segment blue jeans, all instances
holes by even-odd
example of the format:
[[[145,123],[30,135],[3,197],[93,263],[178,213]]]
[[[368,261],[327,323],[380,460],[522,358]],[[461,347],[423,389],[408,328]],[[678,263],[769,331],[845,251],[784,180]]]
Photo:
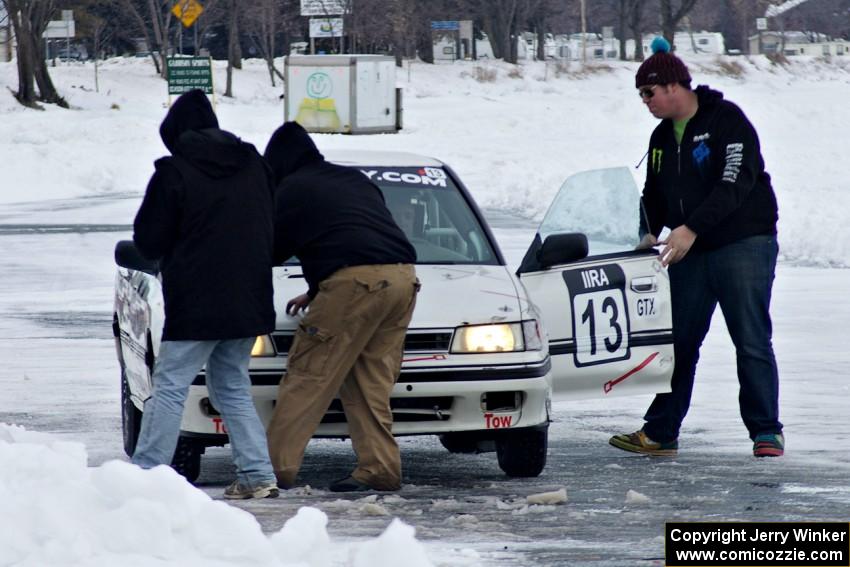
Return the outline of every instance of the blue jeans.
[[[206,364],[206,381],[212,403],[221,413],[229,435],[239,483],[251,486],[276,481],[268,454],[266,434],[253,403],[248,370],[251,350],[255,337],[240,339],[196,341],[163,341],[155,366],[152,396],[145,403],[140,434],[131,462],[145,468],[171,463],[177,445],[185,402],[190,385],[202,367]]]
[[[769,309],[778,251],[776,236],[761,235],[746,238],[715,250],[691,252],[681,261],[669,267],[671,286],[675,362],[671,393],[658,394],[643,418],[647,421],[642,430],[654,441],[667,442],[677,439],[681,424],[689,408],[700,347],[709,329],[712,314],[719,303],[736,351],[740,412],[751,439],[760,434],[781,433],[782,425],[778,419],[778,372],[772,345],[772,326]]]

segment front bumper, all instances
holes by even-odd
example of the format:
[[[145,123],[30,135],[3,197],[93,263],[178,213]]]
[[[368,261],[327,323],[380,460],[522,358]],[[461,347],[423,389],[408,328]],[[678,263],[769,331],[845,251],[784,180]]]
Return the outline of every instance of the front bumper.
[[[403,370],[392,392],[393,434],[398,435],[423,435],[462,431],[484,431],[536,426],[548,423],[551,400],[551,367],[550,358],[531,364],[503,364],[484,367],[470,366],[448,366],[437,368]],[[226,443],[226,429],[220,414],[210,405],[204,377],[201,373],[190,388],[181,427],[183,435],[196,437],[211,445]],[[251,371],[253,399],[262,422],[267,426],[274,410],[281,374],[279,370]],[[335,398],[314,436],[343,438],[349,435],[340,401]]]

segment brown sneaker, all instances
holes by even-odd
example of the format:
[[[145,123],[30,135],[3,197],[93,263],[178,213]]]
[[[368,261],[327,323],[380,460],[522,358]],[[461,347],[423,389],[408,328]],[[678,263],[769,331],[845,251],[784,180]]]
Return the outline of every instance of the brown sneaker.
[[[249,486],[242,484],[237,481],[235,481],[224,490],[224,499],[278,498],[279,494],[279,490],[275,482],[267,482],[254,486]]]
[[[655,456],[677,456],[678,444],[677,440],[664,443],[656,442],[652,440],[641,430],[628,434],[621,434],[610,437],[609,444],[620,449],[631,452],[645,454]]]

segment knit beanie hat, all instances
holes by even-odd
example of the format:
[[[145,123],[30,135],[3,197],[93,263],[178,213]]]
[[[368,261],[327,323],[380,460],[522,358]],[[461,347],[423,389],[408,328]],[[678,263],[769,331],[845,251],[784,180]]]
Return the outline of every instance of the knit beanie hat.
[[[664,37],[656,37],[651,44],[652,55],[643,62],[637,71],[635,79],[636,87],[655,84],[664,85],[674,83],[692,81],[686,65],[676,56],[670,53],[670,45]]]

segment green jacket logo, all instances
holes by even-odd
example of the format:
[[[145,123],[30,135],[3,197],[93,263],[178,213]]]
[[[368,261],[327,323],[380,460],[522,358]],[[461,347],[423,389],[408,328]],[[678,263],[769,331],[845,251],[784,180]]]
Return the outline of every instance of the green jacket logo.
[[[653,148],[651,151],[651,169],[655,174],[659,174],[661,170],[663,150],[661,149]]]

